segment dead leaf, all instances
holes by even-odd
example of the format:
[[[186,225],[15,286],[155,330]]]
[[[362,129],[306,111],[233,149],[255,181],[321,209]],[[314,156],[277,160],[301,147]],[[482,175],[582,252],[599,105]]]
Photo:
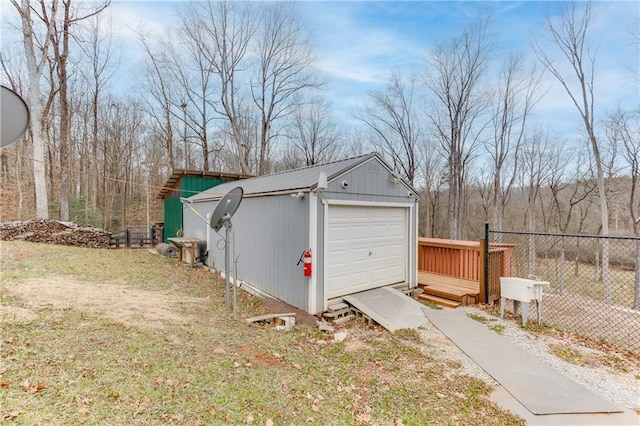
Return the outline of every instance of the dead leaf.
[[[131,406],[139,411],[143,411],[150,407],[151,402],[150,398],[146,397],[143,401],[136,401],[131,404]]]
[[[313,404],[311,408],[312,410],[312,411],[316,412],[320,411],[319,410],[318,406],[314,404],[314,406]]]
[[[226,352],[224,348],[219,347],[215,349],[214,350],[213,352],[217,354],[225,354]]]
[[[79,405],[88,405],[94,401],[95,399],[96,398],[91,398],[84,396],[76,396],[74,399],[75,402]]]
[[[165,413],[162,417],[163,420],[170,422],[183,422],[184,420],[184,415],[180,413]]]
[[[301,368],[300,364],[295,363],[294,362],[293,367],[299,370],[301,370]]]
[[[22,386],[24,391],[28,393],[36,393],[41,391],[47,388],[48,387],[47,385],[42,383],[32,384],[31,383],[29,379],[25,379],[20,385]]]
[[[248,414],[246,421],[247,424],[253,424],[254,420],[254,418],[253,414],[249,413],[251,414]]]
[[[234,368],[238,368],[240,367],[240,363],[236,362],[234,362],[233,365]]]
[[[267,419],[265,423],[265,426],[274,426],[274,422],[270,419]]]
[[[6,413],[0,412],[0,422],[8,421],[16,419],[21,413],[20,411],[13,411]]]
[[[0,371],[0,376],[1,376],[7,372],[8,371],[8,367],[4,366],[6,367],[1,368]]]
[[[10,383],[5,381],[1,382],[0,383],[0,388],[4,388],[8,389],[10,387]]]
[[[369,413],[361,413],[356,416],[356,420],[360,423],[368,423],[371,421],[372,417],[373,416]]]
[[[118,399],[120,396],[119,392],[116,392],[118,391],[112,389],[109,394],[109,396],[115,399]]]

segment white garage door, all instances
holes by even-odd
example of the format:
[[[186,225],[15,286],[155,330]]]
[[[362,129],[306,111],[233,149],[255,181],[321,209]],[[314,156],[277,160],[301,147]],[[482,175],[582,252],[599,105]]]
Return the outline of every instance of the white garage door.
[[[405,281],[408,261],[407,226],[407,208],[347,206],[329,206],[327,253],[325,261],[327,262],[327,276],[325,280],[325,295],[327,299]]]

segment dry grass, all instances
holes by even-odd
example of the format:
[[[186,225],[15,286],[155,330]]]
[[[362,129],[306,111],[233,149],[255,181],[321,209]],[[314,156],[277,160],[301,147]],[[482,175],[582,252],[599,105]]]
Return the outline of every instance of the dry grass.
[[[15,242],[2,242],[2,305],[3,319],[0,376],[0,422],[10,421],[14,424],[265,424],[270,420],[275,424],[523,424],[523,420],[501,410],[486,398],[490,387],[476,379],[457,375],[452,365],[421,354],[418,334],[408,331],[392,334],[357,321],[346,327],[350,337],[343,343],[332,343],[332,337],[301,325],[288,333],[233,320],[224,307],[224,286],[208,271],[186,268],[169,259],[145,251],[99,250]],[[238,311],[241,318],[263,313],[260,301],[241,291]]]

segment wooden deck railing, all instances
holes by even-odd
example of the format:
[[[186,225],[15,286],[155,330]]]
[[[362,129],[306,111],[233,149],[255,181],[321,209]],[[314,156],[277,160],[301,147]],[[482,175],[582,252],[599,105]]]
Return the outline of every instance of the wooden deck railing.
[[[485,241],[468,241],[427,238],[418,238],[418,270],[435,273],[476,281],[480,283],[480,302],[487,303],[486,294],[490,298],[496,286],[499,290],[499,276],[509,276],[510,266],[510,246],[491,246],[489,252],[489,261],[490,267],[493,272],[490,276],[489,283],[485,282],[485,258]]]

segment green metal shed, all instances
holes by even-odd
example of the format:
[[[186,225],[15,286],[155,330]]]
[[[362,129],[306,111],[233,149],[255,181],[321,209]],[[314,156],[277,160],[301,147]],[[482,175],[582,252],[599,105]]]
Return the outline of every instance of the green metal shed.
[[[183,209],[180,200],[181,197],[190,197],[198,193],[224,183],[231,181],[252,177],[251,175],[247,175],[223,172],[174,169],[158,194],[158,198],[164,199],[164,242],[168,244],[168,238],[176,237],[183,227]]]

